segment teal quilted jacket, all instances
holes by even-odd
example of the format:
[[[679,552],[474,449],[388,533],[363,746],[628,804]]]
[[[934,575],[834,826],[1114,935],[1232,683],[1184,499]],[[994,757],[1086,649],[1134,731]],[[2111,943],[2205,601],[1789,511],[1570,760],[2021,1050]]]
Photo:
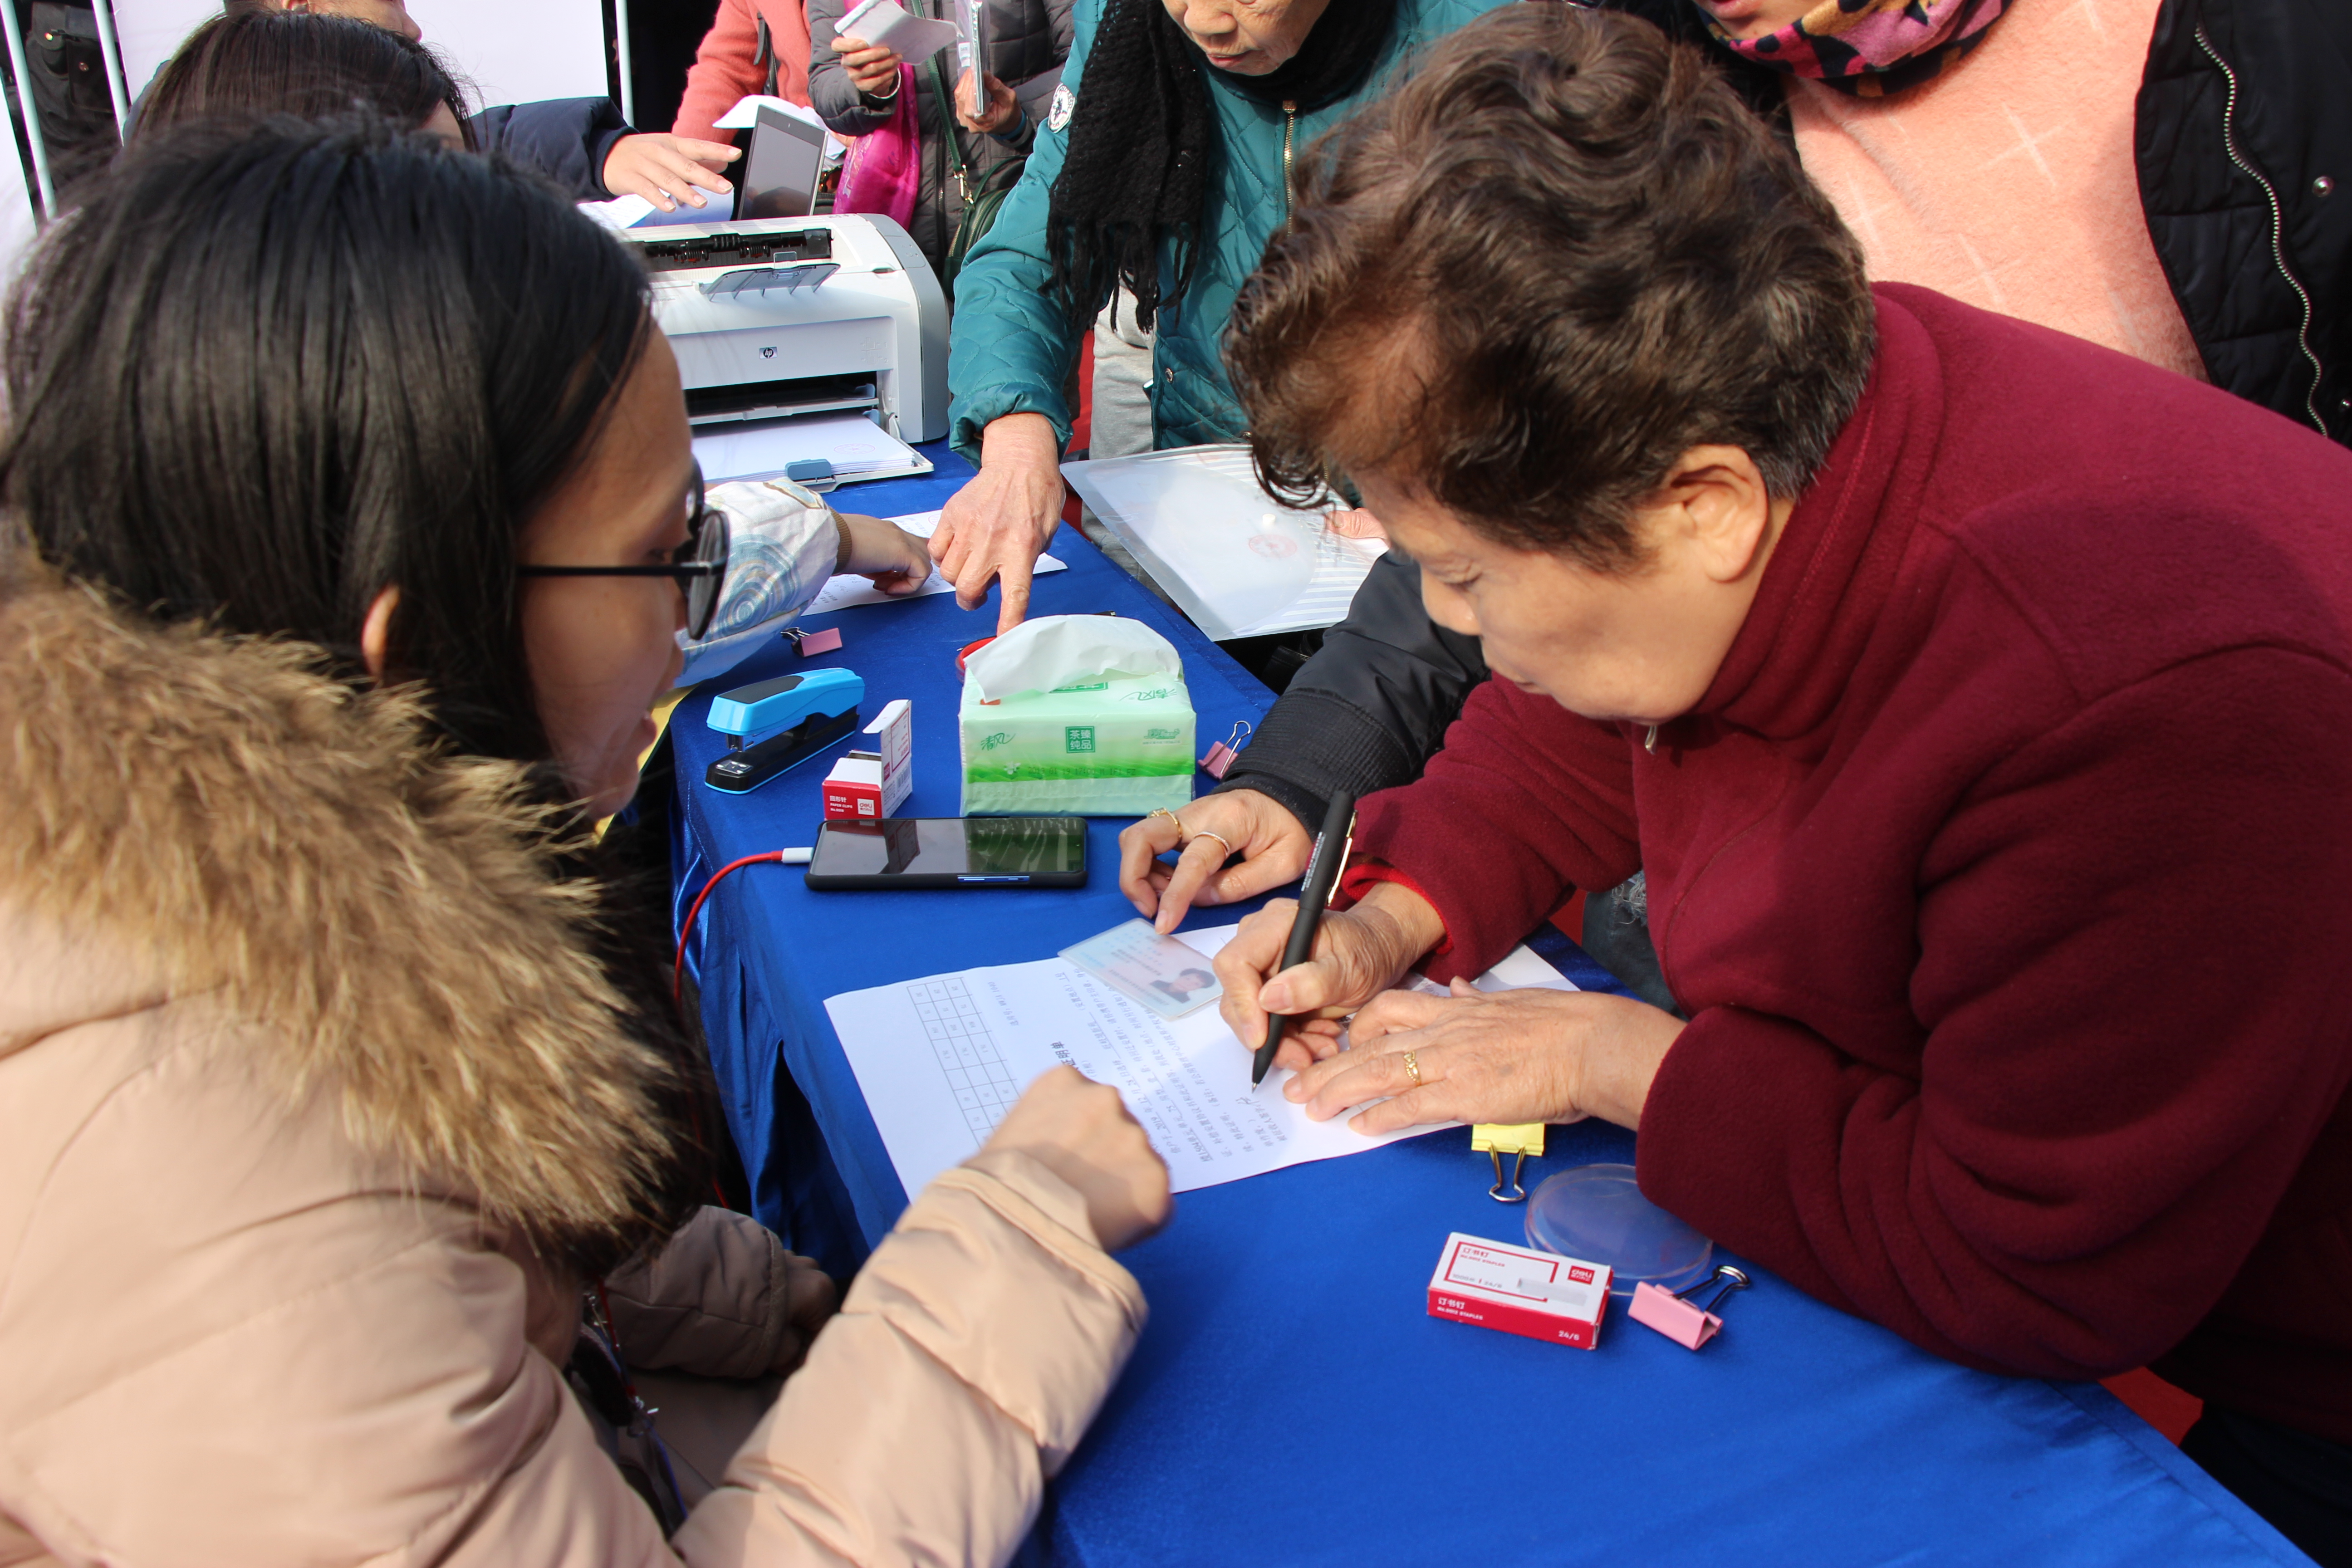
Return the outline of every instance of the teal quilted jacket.
[[[1044,251],[1049,191],[1062,166],[1067,133],[1041,127],[1024,174],[959,276],[950,353],[951,441],[975,462],[983,426],[1007,413],[1034,412],[1047,416],[1066,444],[1073,415],[1061,392],[1080,341],[1045,289],[1051,271]],[[1286,117],[1278,106],[1262,105],[1227,84],[1213,68],[1208,72],[1224,153],[1204,208],[1206,247],[1191,294],[1160,325],[1150,393],[1159,447],[1239,439],[1245,426],[1223,366],[1218,345],[1236,294],[1287,211],[1282,163]],[[1395,37],[1363,93],[1297,118],[1290,132],[1297,150],[1397,79],[1427,44],[1507,0],[1399,0]],[[1085,65],[1102,11],[1102,0],[1078,0],[1074,43],[1062,80],[1082,94]],[[1173,272],[1163,248],[1162,289],[1173,289]]]

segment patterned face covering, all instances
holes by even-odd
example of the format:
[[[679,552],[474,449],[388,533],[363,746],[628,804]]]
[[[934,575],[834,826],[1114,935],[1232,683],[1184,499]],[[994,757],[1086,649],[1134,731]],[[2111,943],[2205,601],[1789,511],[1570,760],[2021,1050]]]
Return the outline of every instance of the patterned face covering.
[[[1975,47],[2011,0],[1822,0],[1797,21],[1772,33],[1748,39],[1733,38],[1710,16],[1709,27],[1720,44],[1757,64],[1810,78],[1858,96],[1878,97],[1930,79]]]

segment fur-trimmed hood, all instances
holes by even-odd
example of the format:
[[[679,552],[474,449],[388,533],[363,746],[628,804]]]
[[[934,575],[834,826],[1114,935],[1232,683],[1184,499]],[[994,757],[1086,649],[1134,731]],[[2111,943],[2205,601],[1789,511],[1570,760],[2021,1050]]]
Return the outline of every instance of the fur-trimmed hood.
[[[590,952],[594,889],[557,874],[553,815],[532,800],[515,764],[436,757],[415,699],[397,692],[358,695],[317,669],[315,649],[147,626],[37,569],[0,588],[0,904],[108,952],[128,952],[157,1000],[206,994],[247,1028],[252,1071],[292,1105],[317,1092],[333,1096],[347,1137],[428,1180],[462,1184],[491,1216],[548,1237],[625,1235],[657,1220],[673,1138],[656,1105],[672,1068],[627,1030],[627,1008]],[[93,1005],[123,993],[123,975],[57,975],[49,1012],[85,987]],[[0,1011],[0,1058],[31,1043]]]

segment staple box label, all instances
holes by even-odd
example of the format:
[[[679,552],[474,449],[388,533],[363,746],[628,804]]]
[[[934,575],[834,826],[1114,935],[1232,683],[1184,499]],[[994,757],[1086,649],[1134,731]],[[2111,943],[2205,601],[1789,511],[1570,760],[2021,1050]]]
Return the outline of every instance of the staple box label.
[[[1587,1349],[1594,1349],[1608,1303],[1612,1269],[1605,1266],[1457,1233],[1450,1234],[1428,1288],[1428,1314]]]

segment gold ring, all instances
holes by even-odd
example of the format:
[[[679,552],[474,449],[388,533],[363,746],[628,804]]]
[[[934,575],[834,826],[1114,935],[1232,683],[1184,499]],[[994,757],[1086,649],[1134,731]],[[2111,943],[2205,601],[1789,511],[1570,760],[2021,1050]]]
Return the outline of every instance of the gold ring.
[[[1164,816],[1173,825],[1177,825],[1181,833],[1181,826],[1174,813],[1163,805],[1152,808],[1147,815],[1147,819],[1155,816]]]
[[[1230,858],[1234,852],[1229,841],[1220,835],[1209,830],[1200,830],[1193,835],[1194,838],[1211,838],[1218,842],[1224,852],[1223,858]]]
[[[1402,1054],[1402,1064],[1405,1071],[1412,1080],[1415,1088],[1423,1087],[1423,1079],[1414,1052],[1409,1051]]]

